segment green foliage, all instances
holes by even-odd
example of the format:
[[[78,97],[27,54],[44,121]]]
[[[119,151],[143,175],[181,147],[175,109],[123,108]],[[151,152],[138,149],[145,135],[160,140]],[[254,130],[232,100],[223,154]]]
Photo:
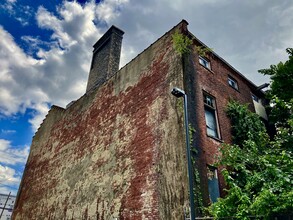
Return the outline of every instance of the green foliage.
[[[276,65],[271,65],[270,68],[266,69],[259,70],[259,72],[265,75],[270,75],[272,80],[271,87],[268,93],[268,97],[270,98],[272,107],[270,117],[270,121],[277,124],[277,127],[287,127],[287,121],[291,118],[292,121],[293,91],[292,87],[293,83],[293,48],[289,48],[286,50],[289,55],[289,59],[285,63],[281,62]]]
[[[240,104],[234,101],[230,101],[227,107],[227,115],[230,117],[232,125],[232,134],[234,138],[234,144],[236,144],[241,145],[244,141],[249,139],[254,141],[258,144],[262,144],[262,143],[266,144],[265,139],[267,139],[266,130],[264,125],[262,121],[260,119],[259,121],[259,116],[253,113],[248,109],[247,105],[238,105]]]
[[[205,210],[203,203],[202,195],[202,191],[200,185],[200,177],[199,172],[196,166],[196,164],[194,158],[192,158],[193,169],[193,173],[194,185],[193,192],[195,196],[194,199],[195,205],[197,209],[196,213],[197,212],[199,214],[203,214]]]
[[[224,170],[223,174],[228,186],[226,197],[220,199],[209,208],[211,214],[217,218],[222,217],[233,216],[238,219],[249,219],[249,216],[260,216],[261,219],[269,219],[275,215],[280,215],[293,214],[293,117],[293,92],[292,88],[293,82],[293,49],[288,47],[289,60],[284,63],[281,62],[276,65],[271,65],[269,69],[260,70],[259,72],[271,76],[272,83],[268,95],[271,107],[269,116],[269,120],[276,126],[276,133],[272,140],[268,139],[265,129],[258,116],[248,111],[247,107],[236,102],[230,102],[228,106],[227,115],[231,118],[234,143],[233,145],[223,145],[221,148],[222,155],[219,159],[219,164],[227,168]]]
[[[210,48],[202,46],[195,46],[195,49],[199,55],[200,56],[205,57],[206,55],[206,53],[211,52],[212,52],[212,48]]]
[[[284,147],[284,143],[288,144],[292,146],[292,134],[286,134],[282,128],[271,142],[261,121],[256,114],[250,112],[247,107],[236,102],[229,102],[227,113],[231,119],[233,126],[233,132],[235,144],[231,145],[226,144],[221,147],[221,155],[219,164],[228,168],[223,170],[223,175],[228,186],[226,197],[219,199],[217,203],[212,204],[209,210],[215,218],[233,216],[237,219],[249,219],[249,216],[262,216],[262,218],[267,219],[276,214],[285,214],[292,213],[293,207],[293,176],[292,172],[293,166],[293,153]],[[293,123],[290,122],[291,128]]]
[[[275,138],[275,144],[281,146],[282,148],[291,152],[293,151],[293,91],[292,87],[293,83],[293,48],[285,49],[289,55],[289,59],[285,62],[281,62],[276,65],[271,65],[270,68],[266,69],[259,70],[259,72],[266,75],[270,75],[272,81],[270,90],[268,92],[268,98],[270,98],[270,106],[271,106],[269,118],[270,122],[274,124],[277,130],[277,134]]]
[[[190,53],[192,49],[192,38],[191,40],[188,36],[178,33],[177,31],[172,35],[172,39],[175,51],[181,55]],[[205,56],[207,52],[211,52],[212,50],[213,49],[203,46],[195,46],[195,49],[199,55],[204,57]]]
[[[190,146],[192,146],[193,140],[193,134],[195,133],[195,129],[190,123],[188,126],[189,137],[190,139]]]
[[[292,48],[285,49],[289,55],[289,60],[287,60],[284,64],[283,62],[279,62],[279,64],[275,65],[271,65],[269,69],[263,69],[259,70],[259,72],[265,75],[270,75],[272,80],[270,92],[271,97],[275,96],[282,100],[286,102],[292,100],[293,94],[292,86],[293,84],[293,48]]]
[[[191,50],[192,40],[190,39],[185,35],[181,34],[177,32],[175,32],[172,37],[174,47],[175,51],[179,53],[181,55],[190,53]]]
[[[188,126],[188,130],[189,134],[191,151],[192,155],[191,154],[191,159],[193,170],[193,182],[194,180],[193,194],[196,195],[194,199],[195,205],[197,209],[196,212],[202,214],[204,213],[205,209],[204,205],[203,204],[202,193],[200,183],[200,177],[198,169],[196,163],[195,159],[195,155],[198,153],[195,147],[192,146],[194,141],[193,137],[195,132],[196,132],[195,128],[190,124]]]

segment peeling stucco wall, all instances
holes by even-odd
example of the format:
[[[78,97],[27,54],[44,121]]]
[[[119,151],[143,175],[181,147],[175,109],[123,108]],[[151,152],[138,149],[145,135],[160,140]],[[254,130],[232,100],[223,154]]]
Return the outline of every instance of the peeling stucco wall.
[[[33,139],[31,150],[22,181],[14,213],[14,219],[110,219],[116,217],[120,219],[183,219],[183,209],[188,202],[187,177],[182,109],[178,107],[178,100],[169,93],[174,86],[183,87],[183,82],[181,57],[174,52],[171,35],[185,23],[183,22],[162,37],[124,67],[106,83],[93,91],[86,94],[66,109],[53,107]]]

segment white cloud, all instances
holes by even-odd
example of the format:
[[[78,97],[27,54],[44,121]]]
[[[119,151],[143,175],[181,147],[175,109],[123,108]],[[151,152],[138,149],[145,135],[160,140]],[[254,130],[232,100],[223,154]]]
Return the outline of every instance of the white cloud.
[[[264,83],[267,79],[257,73],[257,69],[264,68],[282,59],[286,59],[285,49],[293,40],[293,32],[291,28],[293,4],[289,0],[278,3],[271,0],[267,1],[259,0],[253,2],[236,2],[229,0],[218,2],[214,0],[204,1],[195,0],[179,1],[161,1],[105,0],[96,5],[94,0],[82,5],[74,1],[63,1],[55,14],[40,6],[35,16],[39,28],[52,31],[51,39],[48,43],[36,36],[22,36],[23,41],[31,45],[32,49],[37,55],[37,59],[24,52],[15,42],[13,38],[4,28],[0,26],[0,114],[10,116],[18,112],[24,112],[29,107],[36,111],[31,121],[35,130],[48,110],[48,103],[64,106],[72,100],[79,98],[85,91],[92,51],[92,46],[105,30],[113,24],[125,31],[121,60],[123,66],[183,18],[190,23],[189,30],[193,33],[225,59],[257,84]],[[27,14],[31,9],[27,8]],[[45,50],[44,46],[49,49]]]
[[[28,146],[20,147],[15,147],[11,146],[11,142],[9,141],[4,139],[0,139],[0,162],[3,164],[9,165],[24,164],[26,163],[27,157],[29,152],[29,148]]]
[[[0,165],[0,183],[2,184],[6,184],[4,185],[19,183],[20,179],[16,174],[15,170],[9,167]]]
[[[0,163],[0,192],[6,194],[10,193],[11,191],[12,195],[16,195],[18,186],[20,182],[21,176],[15,172],[15,170],[7,166],[2,166]]]
[[[29,152],[29,146],[12,146],[10,140],[0,139],[0,192],[8,194],[10,191],[14,195],[16,195],[19,184],[21,179],[21,175],[22,175],[20,171],[23,167],[26,162]],[[14,130],[9,130],[1,129],[1,134],[8,135],[13,134],[17,131]],[[11,43],[9,36],[5,38],[5,43]],[[12,44],[11,51],[18,53],[16,47],[15,49]],[[20,65],[24,65],[21,62]]]
[[[20,182],[21,177],[21,173],[17,172],[16,171],[13,167],[17,166],[20,167],[24,166],[26,162],[29,152],[29,147],[27,146],[19,147],[14,147],[12,146],[10,141],[4,139],[0,139],[0,192],[2,193],[6,193],[11,192],[15,195],[17,191],[18,186]]]
[[[195,0],[179,1],[169,1],[165,0],[159,1],[152,0],[146,1],[131,1],[120,13],[119,17],[115,18],[111,21],[126,32],[124,39],[124,48],[131,48],[136,54],[140,52],[182,19],[183,18],[189,22],[189,30],[196,36],[210,47],[217,53],[248,78],[258,85],[268,81],[268,77],[263,76],[256,71],[259,69],[269,67],[269,65],[287,59],[287,55],[285,51],[286,47],[292,47],[293,37],[293,30],[290,26],[293,21],[293,2],[289,0],[278,2],[271,0],[241,1],[243,2],[229,0],[219,1],[212,0],[204,1]],[[126,50],[125,57],[128,57],[129,53]]]
[[[5,3],[0,5],[0,9],[4,9],[6,13],[7,13],[13,18],[19,22],[22,26],[26,26],[29,25],[29,21],[33,14],[34,13],[33,8],[27,5],[17,4],[17,0],[6,0],[6,2]]]
[[[47,103],[37,103],[30,107],[36,110],[35,111],[32,118],[28,121],[32,124],[33,128],[33,130],[37,130],[39,126],[42,122],[44,119],[44,115],[46,115],[47,114],[49,110],[49,105],[48,107]]]
[[[16,20],[20,22],[22,26],[25,26],[29,25],[29,22],[25,19],[21,17],[15,17]]]
[[[0,5],[0,9],[1,8],[5,10],[9,13],[12,14],[13,12],[14,1],[12,0],[13,1],[7,0],[5,3]]]
[[[122,11],[123,7],[127,2],[128,4],[128,0],[105,0],[96,6],[96,14],[98,19],[106,22],[109,23],[119,16],[121,11]]]
[[[4,134],[8,135],[6,134],[13,134],[17,132],[14,130],[9,130],[1,129],[1,133]]]
[[[72,100],[79,98],[85,91],[87,78],[92,52],[92,46],[101,35],[101,31],[94,24],[96,9],[96,5],[92,2],[85,4],[83,7],[76,2],[65,2],[58,9],[58,16],[54,15],[41,6],[36,13],[36,19],[40,28],[48,29],[53,31],[50,42],[45,42],[34,36],[23,36],[22,39],[32,47],[37,53],[38,59],[26,54],[15,42],[13,38],[4,28],[0,26],[0,36],[1,40],[0,45],[0,114],[10,116],[19,112],[24,112],[28,108],[35,110],[35,113],[30,121],[35,131],[47,113],[49,102],[63,107]],[[44,45],[50,49],[48,50],[41,49]]]
[[[0,74],[0,114],[9,115],[16,113],[21,110],[22,105],[24,109],[31,105],[33,99],[39,100],[46,96],[45,94],[37,94],[34,90],[25,91],[28,87],[28,85],[23,85],[23,79],[26,78],[25,80],[30,82],[37,74],[37,70],[32,67],[38,65],[38,61],[26,55],[15,43],[12,36],[7,32],[0,25],[0,67],[1,65]]]

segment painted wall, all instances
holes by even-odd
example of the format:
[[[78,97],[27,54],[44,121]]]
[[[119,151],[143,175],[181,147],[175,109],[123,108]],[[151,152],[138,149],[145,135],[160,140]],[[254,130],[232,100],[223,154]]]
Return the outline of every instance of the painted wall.
[[[197,151],[194,155],[195,162],[200,178],[200,189],[196,191],[196,201],[202,200],[204,206],[210,203],[208,188],[207,165],[211,165],[215,162],[219,147],[223,142],[231,143],[231,124],[224,111],[230,98],[250,104],[250,109],[254,110],[250,92],[257,88],[244,78],[220,58],[212,54],[206,56],[211,62],[211,72],[199,64],[197,51],[193,50],[191,54],[181,57],[173,50],[172,35],[176,30],[191,36],[187,29],[187,21],[182,21],[124,67],[99,88],[89,91],[66,109],[53,106],[34,138],[19,192],[13,218],[18,219],[116,219],[184,219],[184,211],[188,206],[188,186],[183,115],[183,100],[175,98],[170,92],[174,86],[184,89],[188,93],[190,126],[194,128],[192,145]],[[216,98],[217,113],[221,137],[219,140],[207,136],[204,109],[203,90]],[[228,74],[238,81],[238,91],[228,85]],[[219,175],[221,190],[224,186],[223,178]],[[196,212],[200,214],[200,205],[196,204]],[[194,44],[199,44],[194,38]]]
[[[180,101],[169,93],[174,86],[182,87],[182,71],[181,58],[174,52],[171,37],[175,30],[186,24],[183,22],[162,37],[124,67],[104,85],[97,89],[84,95],[67,109],[53,106],[40,128],[33,139],[31,150],[22,181],[14,213],[14,219],[109,219],[113,218],[126,219],[183,219],[183,210],[188,202],[187,179],[183,122],[183,113]]]

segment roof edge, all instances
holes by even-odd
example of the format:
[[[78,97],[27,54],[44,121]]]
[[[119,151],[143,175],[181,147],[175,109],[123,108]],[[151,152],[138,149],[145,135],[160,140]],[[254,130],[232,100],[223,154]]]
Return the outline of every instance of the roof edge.
[[[259,87],[240,72],[229,63],[223,58],[217,54],[217,53],[212,50],[211,53],[219,59],[235,72],[252,86],[256,89]],[[209,47],[207,45],[197,38],[194,34],[189,31],[188,30],[188,34],[197,41],[205,47]],[[264,93],[262,94],[266,94],[264,92],[260,90],[259,92]]]

